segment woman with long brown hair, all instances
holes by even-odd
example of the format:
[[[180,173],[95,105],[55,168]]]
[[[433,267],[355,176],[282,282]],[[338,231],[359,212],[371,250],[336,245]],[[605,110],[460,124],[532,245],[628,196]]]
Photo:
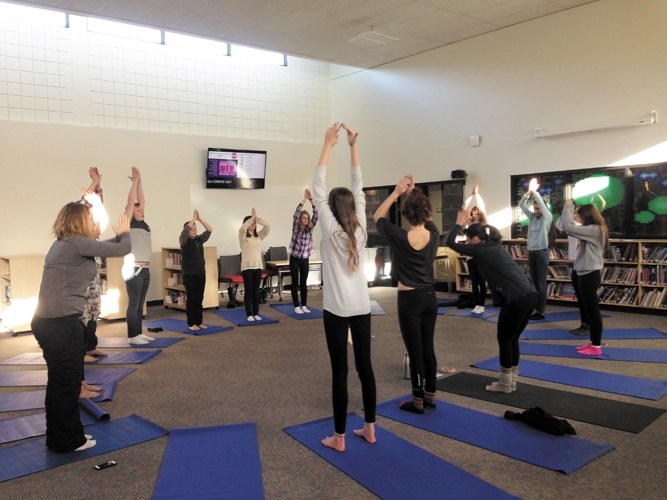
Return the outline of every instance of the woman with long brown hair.
[[[603,327],[597,291],[601,282],[601,271],[604,265],[604,252],[608,244],[608,230],[605,220],[595,205],[587,204],[578,207],[575,212],[574,202],[570,199],[564,203],[561,219],[564,231],[570,236],[576,237],[579,241],[573,267],[573,279],[577,279],[577,297],[582,316],[588,318],[590,337],[590,342],[577,348],[577,352],[582,355],[593,356],[598,356],[602,354],[601,342]]]
[[[340,452],[345,450],[346,415],[348,403],[347,380],[347,345],[348,327],[352,336],[356,370],[361,382],[364,416],[364,428],[354,430],[354,434],[365,439],[369,443],[375,443],[375,431],[376,387],[371,361],[371,327],[370,304],[364,267],[363,251],[367,239],[366,228],[365,198],[362,188],[362,179],[357,147],[357,133],[344,124],[336,123],[327,129],[313,184],[313,197],[320,216],[323,284],[323,317],[326,340],[332,369],[332,396],[335,434],[322,440],[323,445]],[[327,197],[326,178],[326,168],[331,150],[336,145],[341,128],[346,131],[351,154],[351,190],[343,187],[333,188]]]
[[[289,266],[291,281],[291,296],[296,314],[311,313],[307,306],[307,297],[308,293],[307,282],[309,271],[309,259],[313,249],[313,231],[319,216],[316,208],[313,203],[312,195],[309,189],[305,189],[303,199],[297,206],[293,216],[293,227],[289,250]],[[312,218],[309,212],[303,209],[307,200],[311,203],[313,210]],[[299,301],[299,290],[301,300]]]

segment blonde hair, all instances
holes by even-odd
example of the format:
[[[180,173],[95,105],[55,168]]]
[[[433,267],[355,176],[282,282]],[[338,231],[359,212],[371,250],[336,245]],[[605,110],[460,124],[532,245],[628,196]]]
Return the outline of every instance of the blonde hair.
[[[357,271],[359,264],[359,256],[355,233],[356,228],[361,226],[356,216],[354,195],[348,188],[338,187],[331,190],[329,194],[329,205],[332,213],[341,227],[343,233],[347,234],[348,266],[351,271]]]
[[[72,236],[77,236],[92,237],[90,218],[90,208],[87,206],[78,202],[72,202],[65,205],[59,212],[53,225],[53,234],[58,240]]]

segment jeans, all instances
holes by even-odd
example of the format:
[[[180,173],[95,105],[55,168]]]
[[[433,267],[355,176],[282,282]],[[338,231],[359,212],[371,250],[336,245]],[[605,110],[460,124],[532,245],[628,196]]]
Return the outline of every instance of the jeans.
[[[186,316],[188,326],[202,325],[203,317],[202,306],[206,281],[206,274],[195,274],[193,275],[183,275],[183,282],[186,292]]]
[[[547,295],[547,272],[549,261],[549,252],[547,248],[542,250],[529,251],[529,257],[528,262],[530,277],[536,290],[538,295],[535,310],[537,313],[544,314],[546,309]]]
[[[126,287],[128,298],[128,305],[126,315],[128,337],[132,338],[142,334],[143,308],[150,282],[150,272],[148,267],[142,268],[139,273],[126,281]]]
[[[31,324],[33,333],[43,351],[43,355],[46,361],[48,378],[45,398],[46,420],[46,447],[54,452],[68,453],[83,445],[86,441],[80,417],[78,400],[84,375],[84,326],[80,319],[80,314],[57,318],[42,318],[35,316]]]

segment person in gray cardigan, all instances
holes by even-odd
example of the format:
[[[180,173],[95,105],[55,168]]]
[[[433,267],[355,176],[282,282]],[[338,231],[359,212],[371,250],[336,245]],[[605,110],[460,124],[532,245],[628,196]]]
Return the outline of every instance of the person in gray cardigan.
[[[601,282],[601,271],[604,265],[604,251],[608,243],[608,230],[605,220],[595,205],[587,204],[578,207],[576,211],[572,200],[566,200],[561,218],[563,227],[568,236],[573,236],[579,239],[576,256],[573,265],[573,280],[577,280],[577,297],[581,309],[588,320],[590,335],[590,342],[577,348],[578,355],[598,356],[602,354],[601,342],[603,327],[597,291]]]
[[[31,323],[32,330],[46,360],[48,377],[45,400],[46,418],[46,447],[55,452],[64,453],[83,450],[94,446],[97,442],[84,434],[80,418],[78,401],[84,373],[84,358],[85,348],[83,314],[89,285],[96,273],[95,257],[123,256],[129,253],[131,249],[129,221],[123,213],[120,217],[118,226],[112,226],[117,236],[111,240],[99,241],[94,238],[94,223],[90,208],[78,202],[72,202],[64,206],[60,211],[53,226],[53,232],[57,239],[52,245],[46,256],[36,311]]]

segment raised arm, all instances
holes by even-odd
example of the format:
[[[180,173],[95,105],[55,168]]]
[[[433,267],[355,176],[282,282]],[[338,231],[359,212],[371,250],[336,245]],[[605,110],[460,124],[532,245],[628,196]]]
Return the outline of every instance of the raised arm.
[[[472,207],[477,206],[478,210],[486,214],[485,206],[482,198],[479,192],[479,188],[477,184],[475,184],[472,191],[471,195],[465,200],[464,204],[465,210],[470,210]]]
[[[346,125],[342,123],[342,127],[347,133],[348,143],[350,147],[351,159],[351,167],[360,167],[360,163],[359,159],[357,146],[356,141],[357,141],[358,133]]]
[[[138,200],[138,185],[140,181],[140,176],[139,171],[136,167],[132,167],[131,176],[128,176],[132,183],[128,195],[125,211],[126,216],[130,219],[133,217],[134,213],[135,204]]]
[[[196,220],[198,220],[204,227],[205,231],[212,232],[213,230],[211,226],[202,218],[200,213],[196,209],[194,213],[195,214]]]
[[[399,197],[405,193],[411,192],[414,186],[414,178],[410,175],[406,175],[400,179],[392,193],[383,201],[374,214],[373,218],[376,223],[381,218],[385,218],[390,208]]]

